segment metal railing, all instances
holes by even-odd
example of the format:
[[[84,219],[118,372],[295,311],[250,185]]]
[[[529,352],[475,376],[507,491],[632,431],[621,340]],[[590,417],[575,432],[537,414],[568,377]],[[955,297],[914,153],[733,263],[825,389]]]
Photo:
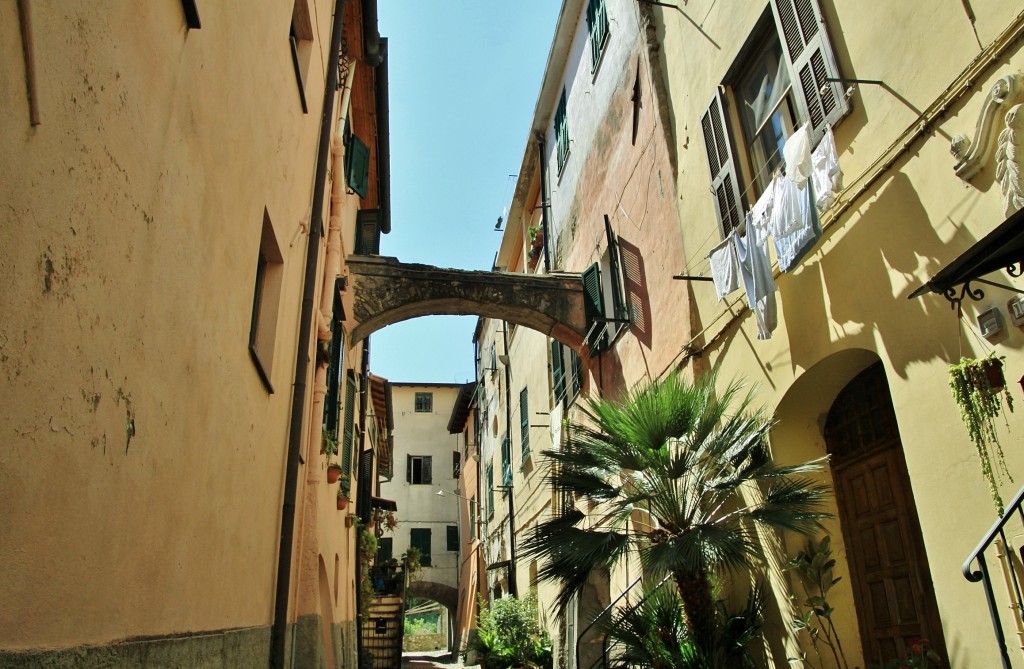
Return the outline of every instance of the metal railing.
[[[1024,529],[1024,488],[1021,488],[1009,505],[1001,518],[996,522],[963,564],[962,571],[966,579],[971,582],[982,582],[1003,668],[1008,669],[1012,667],[1009,656],[1000,608],[996,601],[992,582],[992,578],[985,552],[994,545],[996,552],[995,558],[1000,564],[1008,593],[1012,599],[1006,608],[1011,611],[1016,634],[1024,645],[1024,599],[1009,543],[1006,534],[1006,525],[1014,519]],[[971,567],[977,562],[977,570]]]
[[[588,624],[577,637],[575,647],[576,668],[580,669],[580,647],[584,636],[612,611],[617,604],[636,586],[641,583],[644,577],[641,575],[625,589]],[[585,669],[603,669],[608,666],[609,654],[608,634],[606,633],[601,642],[602,655]],[[659,589],[671,578],[671,573],[665,577],[639,600],[635,606],[641,606],[655,591]]]

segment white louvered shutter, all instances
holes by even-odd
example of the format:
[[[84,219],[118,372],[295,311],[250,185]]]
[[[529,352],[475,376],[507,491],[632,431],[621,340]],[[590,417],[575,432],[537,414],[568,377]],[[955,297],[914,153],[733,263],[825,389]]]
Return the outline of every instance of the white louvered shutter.
[[[724,97],[717,91],[715,97],[701,118],[701,128],[707,155],[711,181],[711,189],[715,200],[716,210],[721,227],[723,238],[741,222],[742,206],[735,161],[725,116]]]
[[[818,0],[772,0],[773,13],[783,46],[783,52],[790,65],[793,82],[793,90],[804,121],[810,121],[812,145],[817,144],[828,126],[833,125],[849,111],[850,105],[843,93],[843,86],[838,83],[825,81],[826,77],[838,77],[839,73],[827,34],[822,12]]]

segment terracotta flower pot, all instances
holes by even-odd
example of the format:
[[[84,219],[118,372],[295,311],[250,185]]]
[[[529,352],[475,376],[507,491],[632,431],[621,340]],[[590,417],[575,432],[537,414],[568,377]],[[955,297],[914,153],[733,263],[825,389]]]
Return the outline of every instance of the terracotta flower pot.
[[[342,470],[341,465],[332,464],[327,467],[327,480],[329,484],[333,484],[337,482],[341,476]]]
[[[347,506],[349,501],[347,498],[338,496],[337,499],[337,510],[344,510]]]

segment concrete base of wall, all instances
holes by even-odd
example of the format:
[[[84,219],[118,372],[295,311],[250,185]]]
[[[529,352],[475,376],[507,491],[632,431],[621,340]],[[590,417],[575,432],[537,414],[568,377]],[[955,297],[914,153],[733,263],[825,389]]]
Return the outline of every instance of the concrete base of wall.
[[[268,667],[270,662],[270,642],[271,628],[264,627],[161,638],[132,640],[106,645],[43,651],[0,651],[0,669],[108,669],[115,666],[121,669],[232,669],[240,667]],[[321,617],[308,616],[289,626],[287,634],[286,656],[292,660],[291,667],[326,667],[321,632]],[[345,622],[332,626],[336,667],[357,667],[356,622]]]
[[[269,666],[270,626],[256,628],[151,639],[132,640],[101,646],[80,647],[46,651],[0,651],[0,667],[24,669],[104,669],[111,667],[130,669],[168,669],[186,667],[204,669]]]

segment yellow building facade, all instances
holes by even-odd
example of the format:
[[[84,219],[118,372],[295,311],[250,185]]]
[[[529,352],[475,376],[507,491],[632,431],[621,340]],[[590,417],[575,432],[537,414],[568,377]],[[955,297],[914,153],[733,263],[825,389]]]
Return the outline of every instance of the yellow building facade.
[[[792,256],[775,241],[769,256],[776,291],[751,308],[742,288],[719,298],[713,283],[692,281],[694,323],[672,366],[688,366],[696,375],[717,368],[721,382],[742,377],[758,385],[758,399],[775,410],[772,456],[783,463],[830,455],[828,479],[835,489],[835,520],[825,523],[838,560],[833,605],[851,666],[883,662],[909,653],[917,638],[924,638],[954,666],[1000,666],[982,587],[965,579],[960,567],[997,518],[979,459],[950,394],[947,369],[963,357],[1004,356],[1009,391],[1018,396],[1024,339],[1006,303],[1015,293],[986,285],[981,300],[963,299],[961,319],[942,294],[911,295],[962,253],[970,251],[1008,217],[999,176],[998,133],[1012,122],[1011,106],[1024,59],[1020,46],[1024,17],[1012,2],[860,4],[835,0],[802,3],[774,0],[740,5],[698,2],[650,9],[672,122],[685,262],[678,273],[693,277],[712,277],[711,257],[734,228],[756,226],[759,202],[781,172],[789,139],[806,125],[814,149],[830,127],[843,177],[831,203],[819,208],[820,237]],[[790,632],[787,599],[797,588],[792,576],[771,569],[770,583],[779,602],[766,654],[773,667],[810,650],[807,640]],[[1013,414],[996,428],[1005,450],[1006,472],[996,471],[998,491],[1007,503],[1016,493],[1024,463],[1014,447],[1023,426]],[[982,337],[977,318],[992,308],[1001,312],[1003,327]],[[1002,575],[990,550],[989,559],[1000,607],[1009,601]],[[774,566],[803,547],[792,540],[768,552]],[[1010,654],[1019,663],[1022,655],[1014,637]]]
[[[5,111],[0,127],[3,181],[0,262],[8,286],[0,300],[0,357],[3,361],[0,471],[5,509],[0,525],[0,599],[0,664],[32,667],[74,660],[75,666],[353,666],[356,659],[356,529],[344,519],[357,511],[368,518],[371,471],[386,439],[365,438],[368,365],[364,345],[346,338],[345,256],[374,251],[376,236],[388,230],[386,65],[373,2],[204,3],[170,0],[141,6],[19,2],[0,8],[3,58],[0,95]],[[341,483],[327,483],[327,464],[342,464]],[[352,505],[341,511],[339,488]]]

